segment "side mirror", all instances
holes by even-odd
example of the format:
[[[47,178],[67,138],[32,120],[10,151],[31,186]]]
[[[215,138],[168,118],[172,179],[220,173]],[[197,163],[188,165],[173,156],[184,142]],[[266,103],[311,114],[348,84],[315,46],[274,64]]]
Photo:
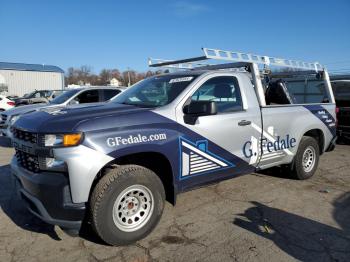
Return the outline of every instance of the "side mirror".
[[[77,105],[80,103],[78,101],[73,99],[74,100],[72,100],[68,103],[71,105]]]
[[[191,103],[187,105],[183,108],[184,116],[184,122],[188,124],[194,125],[198,117],[202,116],[213,115],[217,114],[217,106],[215,101],[191,101]]]

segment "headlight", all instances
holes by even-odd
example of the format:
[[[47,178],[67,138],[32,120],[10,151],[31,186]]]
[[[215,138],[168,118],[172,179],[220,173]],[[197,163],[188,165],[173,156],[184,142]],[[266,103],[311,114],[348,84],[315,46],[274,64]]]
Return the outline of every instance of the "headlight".
[[[71,146],[75,146],[79,144],[81,142],[82,138],[82,134],[81,133],[77,133],[75,134],[49,134],[45,135],[45,146],[62,146],[66,147]]]
[[[12,126],[20,117],[20,115],[15,115],[11,117],[10,117],[9,121],[9,125]]]

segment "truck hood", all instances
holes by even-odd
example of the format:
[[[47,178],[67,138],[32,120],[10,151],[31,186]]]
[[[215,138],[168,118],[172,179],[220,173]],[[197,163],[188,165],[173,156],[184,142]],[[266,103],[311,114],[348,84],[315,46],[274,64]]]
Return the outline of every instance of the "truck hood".
[[[41,110],[24,115],[15,122],[14,127],[32,132],[41,133],[60,133],[78,131],[82,131],[97,130],[101,128],[105,128],[105,124],[111,127],[114,125],[118,125],[118,120],[130,115],[148,111],[151,109],[145,108],[141,108],[133,106],[113,103],[98,103],[100,104],[81,105],[63,108],[57,107],[52,107],[42,108]]]
[[[38,111],[44,110],[44,112],[47,108],[51,108],[62,109],[66,107],[66,105],[64,104],[46,104],[42,103],[44,104],[39,104],[27,105],[13,108],[5,111],[3,114],[7,115],[9,117],[17,115],[21,115]],[[90,106],[96,104],[100,104],[98,103],[90,103],[92,104],[87,104],[75,105],[69,106],[73,108],[78,108]]]
[[[24,114],[26,113],[33,112],[41,108],[48,106],[47,104],[35,104],[31,105],[27,105],[18,107],[11,108],[13,109],[6,110],[3,114],[6,114],[7,116],[11,116]]]

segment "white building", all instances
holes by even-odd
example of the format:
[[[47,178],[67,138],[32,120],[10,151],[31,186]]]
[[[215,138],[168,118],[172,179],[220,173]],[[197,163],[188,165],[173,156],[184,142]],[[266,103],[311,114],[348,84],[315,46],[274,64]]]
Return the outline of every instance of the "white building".
[[[118,79],[114,78],[113,77],[110,81],[110,84],[108,85],[118,87],[120,86],[120,81]]]
[[[32,64],[14,63],[0,62],[0,93],[5,93],[9,95],[14,95],[21,96],[32,91],[37,90],[60,90],[64,88],[64,71],[60,68],[56,66],[48,65]]]

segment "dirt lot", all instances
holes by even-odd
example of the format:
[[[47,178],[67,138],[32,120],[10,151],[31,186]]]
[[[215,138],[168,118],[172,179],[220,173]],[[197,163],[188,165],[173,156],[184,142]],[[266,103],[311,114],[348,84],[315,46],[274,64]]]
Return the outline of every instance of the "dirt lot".
[[[313,179],[306,181],[297,181],[286,178],[276,169],[267,174],[255,174],[244,176],[180,195],[176,208],[167,203],[161,222],[151,235],[135,244],[127,247],[113,247],[107,246],[94,237],[91,232],[84,232],[82,236],[74,238],[67,236],[59,229],[45,224],[31,215],[24,207],[16,195],[10,179],[9,163],[13,153],[12,149],[7,147],[4,138],[0,137],[0,261],[174,261],[292,261],[296,260],[309,261],[350,261],[350,146],[340,145],[334,151],[323,156],[317,173]]]

